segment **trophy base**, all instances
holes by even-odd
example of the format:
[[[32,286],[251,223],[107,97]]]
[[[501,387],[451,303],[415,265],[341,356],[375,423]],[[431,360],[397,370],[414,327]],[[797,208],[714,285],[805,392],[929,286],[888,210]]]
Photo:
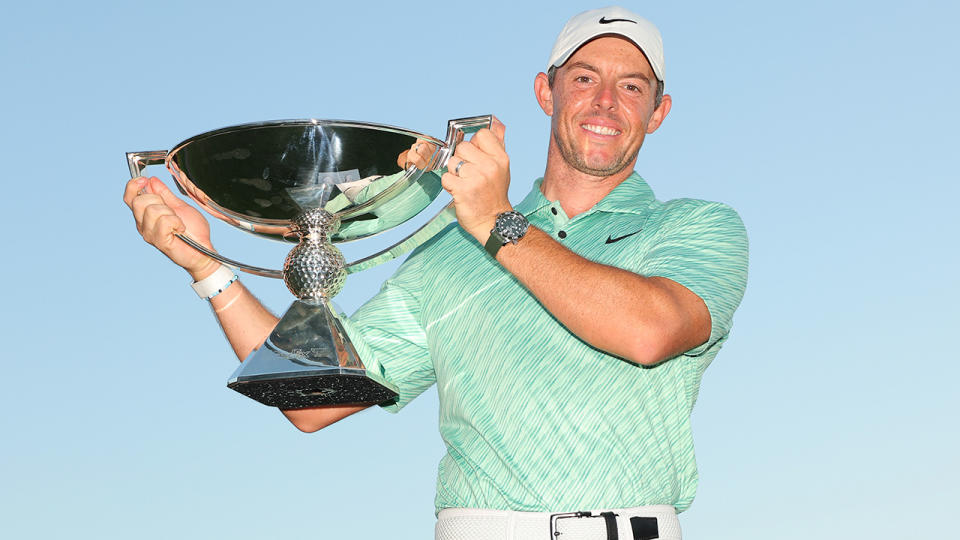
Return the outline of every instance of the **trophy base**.
[[[366,376],[364,370],[341,370],[333,369],[327,375],[319,371],[295,377],[254,380],[238,380],[229,382],[228,387],[266,405],[283,409],[295,409],[338,404],[379,403],[396,398],[397,394]]]
[[[398,397],[396,390],[381,384],[368,377],[348,337],[326,303],[312,303],[299,300],[293,303],[278,323],[266,341],[241,364],[228,381],[228,387],[266,405],[286,409],[295,409],[338,404],[382,403]]]

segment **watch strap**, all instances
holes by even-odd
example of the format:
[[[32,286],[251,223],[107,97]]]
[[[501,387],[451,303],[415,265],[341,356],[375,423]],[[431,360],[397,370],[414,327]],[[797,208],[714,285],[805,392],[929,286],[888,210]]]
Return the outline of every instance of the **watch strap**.
[[[497,233],[496,229],[492,230],[490,235],[484,246],[485,249],[490,256],[495,259],[498,252],[507,242]]]

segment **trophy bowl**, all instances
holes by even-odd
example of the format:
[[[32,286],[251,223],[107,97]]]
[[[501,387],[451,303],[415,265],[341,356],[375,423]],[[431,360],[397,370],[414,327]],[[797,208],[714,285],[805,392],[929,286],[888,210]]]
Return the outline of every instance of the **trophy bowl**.
[[[261,276],[283,279],[296,298],[262,345],[253,351],[230,377],[228,387],[269,406],[292,409],[331,404],[378,403],[395,399],[397,389],[370,378],[344,329],[331,310],[330,301],[342,288],[347,275],[402,255],[429,239],[455,219],[451,204],[401,242],[349,264],[334,244],[370,237],[406,222],[426,209],[442,190],[439,174],[464,136],[490,125],[491,115],[450,120],[445,141],[396,127],[370,123],[316,119],[263,122],[228,127],[196,135],[165,151],[128,152],[127,159],[131,177],[139,176],[147,165],[165,164],[179,190],[210,215],[254,235],[296,244],[287,256],[282,271],[252,266],[209,250],[185,235],[176,235],[192,247],[233,268]],[[429,156],[425,164],[399,163],[399,156],[414,147]]]

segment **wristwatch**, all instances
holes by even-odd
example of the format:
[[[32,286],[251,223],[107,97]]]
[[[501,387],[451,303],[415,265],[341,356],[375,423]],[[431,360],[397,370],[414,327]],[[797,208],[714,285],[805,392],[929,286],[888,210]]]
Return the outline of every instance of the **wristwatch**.
[[[516,244],[526,233],[530,224],[525,217],[520,213],[516,211],[500,212],[496,218],[495,224],[484,247],[491,257],[495,258],[500,248],[508,243]]]

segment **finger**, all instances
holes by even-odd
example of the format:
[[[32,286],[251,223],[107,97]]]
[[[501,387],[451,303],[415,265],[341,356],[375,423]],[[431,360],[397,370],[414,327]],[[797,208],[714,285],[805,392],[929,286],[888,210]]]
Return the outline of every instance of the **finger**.
[[[428,158],[433,152],[430,144],[421,140],[413,145],[407,157],[408,161],[420,169],[426,168],[428,162]]]
[[[441,176],[441,184],[444,190],[453,195],[453,191],[456,187],[456,185],[460,180],[452,171],[448,171]]]
[[[151,228],[145,232],[144,237],[150,243],[158,247],[168,247],[174,240],[174,233],[181,233],[185,231],[185,227],[181,219],[174,214],[165,214],[158,217],[152,224]]]
[[[420,140],[418,144],[414,145],[419,157],[423,160],[424,167],[429,159],[429,158],[433,156],[437,149],[436,145],[427,141]]]
[[[458,160],[457,164],[450,170],[454,175],[461,178],[465,178],[470,176],[469,168],[475,168],[475,165],[465,160]]]
[[[143,228],[144,213],[146,208],[152,205],[163,205],[162,199],[158,195],[146,193],[138,195],[133,199],[131,208],[139,231],[142,232]]]
[[[421,170],[426,167],[429,158],[435,149],[433,145],[422,140],[418,140],[409,149],[398,156],[398,165],[404,168],[413,165]]]
[[[505,147],[502,138],[491,129],[484,129],[477,132],[471,141],[479,148],[486,153],[492,156],[500,156],[505,154]]]
[[[147,186],[149,192],[160,196],[164,203],[172,208],[178,208],[188,206],[186,202],[177,197],[166,185],[156,177],[150,177]]]
[[[448,162],[448,167],[455,167],[459,160],[464,160],[468,162],[475,163],[481,162],[491,158],[488,154],[484,152],[472,141],[464,141],[457,145],[453,155]]]
[[[406,150],[402,152],[398,155],[397,161],[397,165],[402,168],[406,168],[411,161],[413,150],[417,147],[418,141],[413,144]]]
[[[505,145],[505,125],[494,115],[491,122],[490,130],[500,141],[501,145]]]
[[[496,150],[497,154],[492,155],[480,149],[474,143],[469,143],[462,147],[458,146],[453,156],[448,163],[448,168],[458,176],[462,178],[469,177],[472,175],[489,175],[496,174],[505,158],[502,149]],[[456,168],[462,159],[465,162],[457,172]]]
[[[151,231],[155,229],[157,221],[163,216],[176,215],[173,210],[161,202],[156,204],[151,204],[143,208],[141,225],[144,232]]]
[[[125,186],[123,198],[125,204],[132,209],[133,200],[147,183],[147,178],[140,176],[129,180]]]

